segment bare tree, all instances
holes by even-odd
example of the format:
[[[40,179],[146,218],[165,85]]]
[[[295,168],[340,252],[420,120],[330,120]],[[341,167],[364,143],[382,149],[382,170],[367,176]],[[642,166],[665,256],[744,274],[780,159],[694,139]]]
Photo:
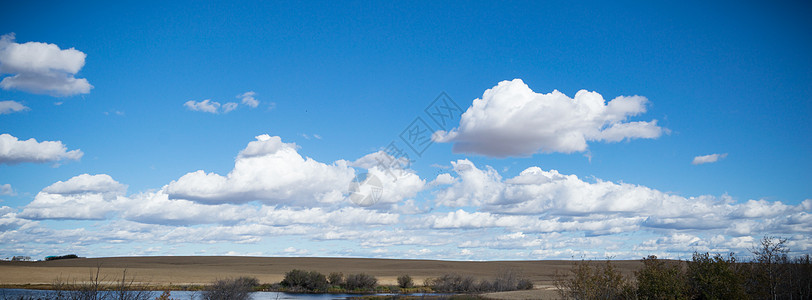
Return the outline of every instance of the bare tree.
[[[786,245],[787,239],[778,237],[772,237],[764,236],[758,245],[750,250],[755,257],[752,266],[751,284],[760,291],[767,293],[770,299],[777,299],[780,295],[782,290],[781,285],[787,283],[787,268],[789,261],[788,254],[789,250]]]
[[[239,300],[243,300],[250,299],[253,288],[259,285],[258,279],[251,277],[240,277],[235,279],[224,279],[218,280],[211,284],[203,293],[203,300],[218,300],[222,299]]]
[[[401,288],[410,288],[414,287],[414,284],[412,278],[408,275],[404,274],[397,277],[398,286]]]

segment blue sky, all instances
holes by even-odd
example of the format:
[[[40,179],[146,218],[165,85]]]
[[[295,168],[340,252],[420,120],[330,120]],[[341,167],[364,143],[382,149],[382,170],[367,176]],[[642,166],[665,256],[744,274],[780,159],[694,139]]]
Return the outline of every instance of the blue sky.
[[[687,3],[603,2],[282,3],[108,2],[57,3],[28,1],[2,4],[0,20],[0,256],[78,253],[83,256],[154,255],[284,255],[462,259],[636,258],[649,254],[682,258],[694,251],[745,253],[764,234],[787,237],[794,252],[812,250],[811,139],[812,47],[809,4],[798,2]],[[382,181],[382,193],[370,207],[354,204],[350,187],[355,173],[368,173]],[[418,118],[431,127],[435,140],[418,156],[400,137]],[[459,108],[445,128],[434,123],[426,111],[443,91]],[[384,168],[375,161],[403,159],[387,149],[392,141],[412,162]]]

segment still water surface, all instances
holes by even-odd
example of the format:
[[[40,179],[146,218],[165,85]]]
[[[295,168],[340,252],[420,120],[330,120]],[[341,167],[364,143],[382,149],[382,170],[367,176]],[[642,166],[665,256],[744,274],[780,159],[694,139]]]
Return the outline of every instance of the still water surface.
[[[346,299],[349,297],[357,297],[363,295],[339,294],[299,294],[276,292],[254,292],[251,299],[258,300],[272,299],[270,300],[281,299],[319,300]],[[47,299],[51,298],[55,291],[47,290],[13,289],[0,289],[0,299],[17,299],[21,297],[29,298],[32,297],[42,299]],[[171,298],[180,300],[191,299],[196,300],[201,299],[202,293],[198,291],[171,291]],[[161,295],[163,291],[152,291],[151,299],[153,299]],[[419,293],[415,294],[408,294],[412,296],[433,295],[438,294],[426,294]],[[389,294],[374,294],[377,295],[391,295]]]

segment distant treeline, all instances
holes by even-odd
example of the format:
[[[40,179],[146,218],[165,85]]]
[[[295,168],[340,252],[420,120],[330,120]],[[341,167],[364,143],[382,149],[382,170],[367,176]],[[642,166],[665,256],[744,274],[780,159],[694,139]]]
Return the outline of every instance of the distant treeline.
[[[79,258],[77,255],[73,254],[67,254],[69,255],[55,256],[49,256],[45,257],[45,261],[50,261],[64,259],[72,259]]]

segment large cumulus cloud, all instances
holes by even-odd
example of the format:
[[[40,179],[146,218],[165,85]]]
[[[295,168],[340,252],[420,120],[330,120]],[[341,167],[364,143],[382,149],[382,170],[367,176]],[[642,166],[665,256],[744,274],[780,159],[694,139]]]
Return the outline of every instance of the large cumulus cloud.
[[[20,140],[16,137],[9,134],[0,134],[0,164],[14,164],[26,162],[42,163],[49,162],[54,162],[65,159],[74,160],[80,159],[84,153],[80,150],[67,150],[67,147],[60,141],[45,141],[39,142],[33,138],[26,140]]]
[[[628,139],[659,138],[665,130],[657,125],[657,120],[645,121],[628,121],[629,118],[646,112],[647,98],[640,96],[620,96],[607,103],[599,93],[582,90],[578,92],[571,98],[556,90],[550,93],[542,94],[534,92],[520,78],[509,81],[503,81],[493,88],[486,90],[482,97],[474,100],[472,104],[462,116],[458,127],[448,132],[438,131],[434,137],[435,141],[454,143],[453,150],[457,152],[478,154],[497,157],[518,156],[528,156],[538,152],[547,153],[557,152],[566,153],[586,151],[590,141],[617,142]]]
[[[171,199],[186,199],[202,203],[214,204],[225,203],[244,203],[258,200],[270,204],[295,204],[334,203],[344,200],[343,194],[354,176],[354,170],[348,166],[348,161],[341,160],[328,164],[300,156],[294,143],[284,143],[278,136],[260,135],[239,153],[233,170],[225,176],[213,173],[207,173],[201,170],[187,174],[172,182],[166,187],[166,191]]]
[[[59,181],[45,188],[37,194],[33,201],[24,207],[20,217],[35,219],[105,219],[108,214],[116,210],[117,204],[123,201],[123,197],[126,192],[126,186],[116,181],[108,175],[104,174],[94,175],[82,174],[65,181]]]
[[[646,230],[688,230],[703,231],[712,230],[734,236],[768,234],[791,234],[811,231],[803,227],[812,228],[812,217],[807,200],[798,205],[788,205],[779,201],[751,200],[739,204],[727,195],[716,197],[707,195],[688,197],[670,194],[644,186],[600,180],[586,181],[575,175],[562,174],[555,170],[546,171],[538,167],[529,167],[515,177],[504,179],[491,167],[479,168],[468,160],[459,160],[451,163],[456,176],[434,191],[436,205],[459,209],[442,215],[436,215],[429,220],[432,226],[438,228],[503,227],[513,230],[548,232],[552,230],[583,231],[589,234],[600,234]],[[448,178],[451,174],[443,174],[437,177]]]
[[[93,87],[86,79],[74,77],[85,64],[86,54],[73,48],[63,49],[54,44],[36,42],[16,43],[14,33],[0,36],[0,74],[12,74],[0,80],[0,87],[7,90],[16,89],[39,94],[46,94],[54,96],[69,96],[79,94],[88,94]]]

